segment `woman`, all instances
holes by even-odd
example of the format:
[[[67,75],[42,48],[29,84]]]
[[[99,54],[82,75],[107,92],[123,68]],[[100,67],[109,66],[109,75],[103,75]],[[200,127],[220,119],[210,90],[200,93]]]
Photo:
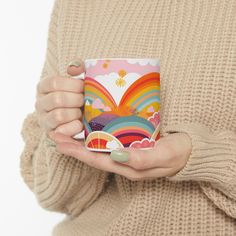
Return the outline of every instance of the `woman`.
[[[56,0],[50,23],[47,54],[43,71],[37,89],[36,110],[26,117],[22,130],[25,146],[21,159],[21,173],[26,183],[36,196],[40,205],[47,210],[65,213],[67,217],[53,229],[53,235],[59,236],[86,235],[146,235],[208,235],[236,235],[236,39],[236,4],[234,0],[197,1],[193,0],[174,1],[114,0]],[[146,151],[130,150],[123,152],[114,151],[110,156],[87,151],[81,142],[76,141],[70,137],[82,130],[82,125],[80,121],[83,102],[83,82],[69,77],[84,72],[84,59],[101,57],[158,57],[161,61],[161,139],[156,144],[153,150]],[[74,58],[80,58],[71,63],[67,70],[67,65]]]

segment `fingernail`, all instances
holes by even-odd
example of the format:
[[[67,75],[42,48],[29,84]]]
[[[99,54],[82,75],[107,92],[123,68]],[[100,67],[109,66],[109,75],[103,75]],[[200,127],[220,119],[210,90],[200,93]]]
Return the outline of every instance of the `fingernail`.
[[[115,150],[111,152],[110,157],[112,160],[119,162],[127,162],[129,158],[128,159],[129,153],[125,151],[123,151]]]
[[[68,65],[68,67],[72,66],[79,67],[81,66],[81,62],[79,61],[71,61]]]
[[[50,138],[49,138],[45,141],[47,142],[47,146],[51,146],[55,147],[56,145],[55,141]]]

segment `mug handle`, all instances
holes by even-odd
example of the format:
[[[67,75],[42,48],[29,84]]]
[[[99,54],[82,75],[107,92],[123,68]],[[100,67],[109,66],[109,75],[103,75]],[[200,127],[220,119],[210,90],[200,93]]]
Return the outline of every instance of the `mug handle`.
[[[83,139],[84,141],[85,135],[84,130],[79,133],[73,136],[73,138],[79,140]],[[78,79],[83,79],[84,81],[85,77],[85,72],[81,73],[80,75],[72,76],[71,77],[71,78]]]

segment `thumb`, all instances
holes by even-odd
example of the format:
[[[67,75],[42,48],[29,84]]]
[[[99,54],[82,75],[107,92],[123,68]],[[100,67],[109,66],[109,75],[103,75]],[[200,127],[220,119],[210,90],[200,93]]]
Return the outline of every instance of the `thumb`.
[[[67,67],[67,71],[68,75],[75,76],[81,75],[80,74],[85,72],[85,66],[83,61],[81,60],[83,59],[76,59],[74,60],[73,60],[69,63]]]

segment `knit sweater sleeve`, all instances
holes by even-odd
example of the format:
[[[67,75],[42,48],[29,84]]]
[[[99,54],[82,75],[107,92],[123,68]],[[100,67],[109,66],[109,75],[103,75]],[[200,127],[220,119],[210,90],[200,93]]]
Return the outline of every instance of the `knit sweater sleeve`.
[[[22,125],[21,133],[24,143],[24,147],[20,157],[20,162],[21,174],[24,181],[35,195],[38,202],[41,206],[47,210],[61,212],[70,215],[77,215],[84,209],[93,203],[102,191],[107,179],[108,173],[94,168],[72,157],[56,152],[55,145],[43,129],[38,125],[37,112],[33,111],[26,116]],[[51,76],[58,73],[57,40],[57,22],[60,7],[59,0],[56,0],[54,6],[51,16],[49,28],[46,58],[41,77],[41,79],[46,76]]]
[[[209,199],[219,208],[231,217],[236,218],[236,132],[229,130],[212,131],[204,125],[197,123],[190,124],[182,123],[180,124],[170,125],[166,127],[164,133],[183,132],[190,136],[192,143],[192,151],[185,167],[173,176],[166,178],[172,181],[198,181],[199,184],[202,190]]]

